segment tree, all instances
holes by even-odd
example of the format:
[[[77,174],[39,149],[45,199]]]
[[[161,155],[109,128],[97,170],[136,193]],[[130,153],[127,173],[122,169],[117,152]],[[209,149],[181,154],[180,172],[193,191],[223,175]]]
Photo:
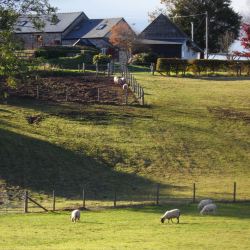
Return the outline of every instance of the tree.
[[[244,48],[245,49],[247,50],[242,52],[236,51],[234,53],[234,54],[241,57],[245,57],[250,58],[250,23],[243,23],[242,26],[241,39],[240,37],[241,44]]]
[[[225,56],[226,54],[228,60],[232,59],[231,58],[230,52],[230,48],[232,44],[235,40],[234,34],[232,32],[228,32],[228,30],[226,33],[220,36],[218,41],[220,46],[220,52],[225,53]]]
[[[201,48],[205,48],[205,16],[204,14],[207,10],[209,18],[209,48],[210,52],[220,52],[220,37],[224,36],[228,32],[234,35],[235,39],[239,36],[239,32],[241,23],[241,16],[232,9],[231,4],[231,0],[166,0],[161,0],[161,3],[165,5],[165,10],[156,10],[155,13],[151,12],[151,18],[158,14],[163,11],[173,18],[173,20],[186,34],[190,35],[190,23],[194,21],[195,31],[195,41]],[[190,16],[188,17],[179,17],[177,16]]]
[[[125,57],[127,63],[132,53],[132,49],[136,38],[136,35],[133,30],[129,27],[127,23],[123,22],[121,22],[112,28],[110,37],[109,38],[110,43],[115,46],[117,47],[124,52],[126,59]]]
[[[22,73],[27,72],[28,68],[25,62],[20,59],[16,56],[16,50],[20,49],[21,43],[15,37],[14,33],[18,26],[18,18],[24,15],[29,17],[32,21],[34,27],[41,31],[44,26],[44,21],[45,21],[42,17],[47,16],[50,21],[53,22],[57,20],[57,18],[55,14],[56,10],[55,8],[51,7],[47,0],[0,0],[0,75],[3,75],[7,80],[8,85],[14,85],[16,81],[15,80],[16,75]]]

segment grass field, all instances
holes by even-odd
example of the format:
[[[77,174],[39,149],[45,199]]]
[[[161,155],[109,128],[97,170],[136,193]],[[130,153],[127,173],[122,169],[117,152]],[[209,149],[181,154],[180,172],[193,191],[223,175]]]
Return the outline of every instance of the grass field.
[[[197,197],[201,196],[222,199],[232,199],[233,182],[237,181],[237,197],[241,199],[250,199],[249,151],[250,145],[250,131],[249,127],[250,117],[250,80],[220,79],[168,78],[160,76],[152,76],[148,73],[136,72],[136,76],[140,84],[144,87],[146,106],[130,106],[63,104],[46,103],[28,99],[10,99],[8,105],[0,105],[0,159],[1,181],[11,186],[18,186],[29,189],[34,193],[50,193],[54,188],[61,197],[73,197],[79,195],[84,185],[87,189],[89,198],[99,199],[112,196],[115,188],[122,197],[128,194],[139,195],[154,193],[156,183],[161,183],[161,195],[168,197],[192,197],[192,183],[196,181],[197,189]],[[45,118],[37,125],[29,125],[24,117],[34,114],[40,114]]]
[[[160,217],[166,209],[172,207],[147,207],[99,211],[90,211],[82,212],[80,222],[75,224],[70,222],[69,213],[43,214],[13,215],[8,215],[0,216],[0,250],[33,250],[37,249],[50,250],[117,249],[216,249],[241,249],[239,250],[249,249],[250,241],[250,215],[249,204],[241,205],[225,205],[219,204],[218,214],[214,216],[200,216],[195,205],[183,205],[179,207],[181,210],[180,224],[170,223],[160,224]]]

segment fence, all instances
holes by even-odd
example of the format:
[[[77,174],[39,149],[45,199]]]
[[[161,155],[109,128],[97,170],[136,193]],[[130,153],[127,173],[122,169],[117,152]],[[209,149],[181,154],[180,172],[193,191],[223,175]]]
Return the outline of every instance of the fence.
[[[62,190],[51,190],[51,194],[39,193],[30,193],[25,190],[18,191],[6,194],[6,192],[0,192],[0,213],[20,213],[65,210],[70,210],[74,208],[88,208],[92,209],[101,208],[106,208],[139,205],[158,205],[182,203],[184,204],[191,203],[195,203],[204,198],[210,198],[219,202],[249,202],[250,195],[247,197],[238,191],[237,183],[235,182],[231,184],[231,191],[226,196],[223,192],[214,196],[211,192],[200,193],[200,186],[194,183],[188,187],[188,192],[185,196],[174,194],[166,193],[166,186],[158,184],[153,184],[147,187],[147,189],[132,188],[128,187],[126,191],[123,191],[116,189],[105,191],[105,190],[98,192],[98,195],[89,189],[85,188],[79,189],[79,192],[73,194],[73,192],[69,193],[63,195]]]
[[[126,82],[130,88],[136,96],[138,100],[139,100],[141,105],[143,105],[145,104],[144,95],[144,88],[140,86],[140,85],[137,81],[134,75],[130,73],[127,66],[125,65],[121,65],[121,72],[122,76],[126,79]]]

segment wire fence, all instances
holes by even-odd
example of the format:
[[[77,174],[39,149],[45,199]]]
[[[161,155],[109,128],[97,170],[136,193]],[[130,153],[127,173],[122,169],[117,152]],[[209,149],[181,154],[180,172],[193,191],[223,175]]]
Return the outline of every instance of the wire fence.
[[[66,190],[61,189],[53,190],[49,193],[41,192],[33,192],[21,189],[19,190],[8,190],[0,192],[0,213],[17,213],[40,212],[70,210],[77,208],[82,209],[90,209],[113,208],[127,206],[144,205],[181,204],[196,203],[203,199],[208,198],[218,202],[232,203],[239,202],[250,202],[250,194],[239,187],[236,182],[235,182],[230,185],[226,185],[220,190],[216,189],[207,191],[207,186],[200,186],[195,183],[185,187],[172,186],[167,187],[162,184],[153,184],[145,188],[143,187],[129,186],[126,191],[117,189],[110,190],[103,190],[98,192],[85,188],[79,189],[79,192],[74,192],[68,189]]]

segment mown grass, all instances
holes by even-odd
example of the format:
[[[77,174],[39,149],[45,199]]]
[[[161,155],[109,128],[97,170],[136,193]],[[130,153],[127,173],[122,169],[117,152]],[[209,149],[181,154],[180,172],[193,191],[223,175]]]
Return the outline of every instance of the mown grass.
[[[61,196],[74,197],[80,194],[83,186],[87,187],[89,198],[112,198],[116,188],[120,196],[154,194],[156,182],[162,183],[161,192],[162,197],[190,198],[192,194],[192,183],[196,181],[198,198],[202,196],[223,199],[232,199],[233,182],[237,181],[238,199],[250,199],[249,165],[250,131],[249,126],[250,80],[239,81],[235,80],[215,78],[211,79],[169,78],[157,75],[152,77],[149,73],[136,72],[136,77],[145,90],[146,107],[132,106],[93,105],[89,106],[69,103],[61,104],[43,103],[36,100],[20,99],[10,99],[8,105],[0,105],[0,166],[2,180],[11,185],[18,185],[36,192],[50,193],[55,188]],[[29,125],[24,117],[33,114],[40,114],[45,118],[37,125]]]
[[[99,211],[85,211],[81,213],[81,221],[75,224],[70,222],[69,212],[42,214],[14,215],[8,215],[0,216],[0,250],[31,250],[35,249],[52,250],[72,249],[76,250],[89,249],[235,249],[249,249],[250,241],[250,221],[249,204],[241,205],[226,205],[218,204],[218,214],[214,216],[200,216],[195,205],[184,205],[180,206],[181,212],[180,224],[170,223],[160,224],[160,217],[166,209],[172,208],[171,206],[165,207],[145,207]]]

